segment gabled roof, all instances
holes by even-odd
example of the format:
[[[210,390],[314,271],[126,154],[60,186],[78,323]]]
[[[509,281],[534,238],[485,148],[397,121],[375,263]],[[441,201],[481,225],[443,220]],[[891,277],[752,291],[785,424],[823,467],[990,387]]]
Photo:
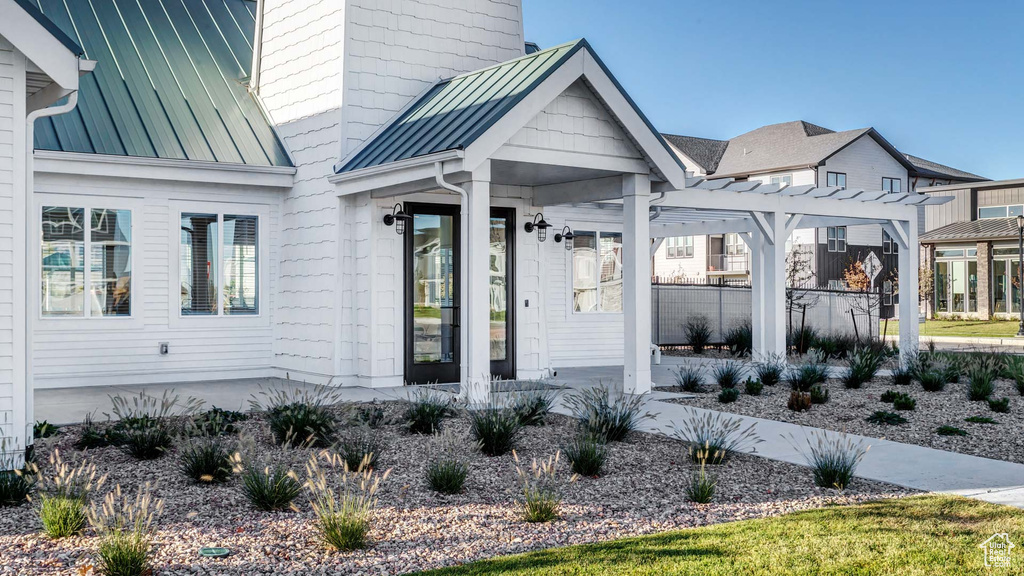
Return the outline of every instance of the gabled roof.
[[[695,162],[708,174],[714,173],[730,141],[718,140],[679,135],[663,134],[665,139]]]
[[[917,175],[932,178],[945,178],[962,181],[987,181],[987,178],[947,166],[908,154],[904,154],[909,161],[913,164]]]
[[[932,230],[920,235],[919,240],[923,243],[946,242],[964,240],[979,240],[1016,239],[1019,233],[1015,218],[992,218],[958,222],[954,223]]]
[[[255,3],[242,0],[148,0],[141,2],[118,0],[19,0],[33,6],[98,63],[93,73],[81,78],[79,106],[68,114],[36,120],[35,147],[42,150],[278,166],[290,166],[288,155],[261,108],[246,86],[250,73],[255,22]]]

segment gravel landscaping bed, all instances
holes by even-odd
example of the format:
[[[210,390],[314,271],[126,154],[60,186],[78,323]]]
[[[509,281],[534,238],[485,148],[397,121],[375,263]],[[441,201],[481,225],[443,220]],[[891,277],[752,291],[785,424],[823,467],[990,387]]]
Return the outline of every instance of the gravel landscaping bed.
[[[719,387],[714,384],[708,384],[708,392],[692,394],[690,398],[672,398],[664,401],[849,433],[1020,463],[1024,463],[1024,400],[1009,380],[996,380],[994,398],[1008,397],[1010,402],[1010,413],[994,413],[984,401],[968,401],[966,377],[958,383],[948,383],[942,392],[925,392],[917,382],[902,386],[894,385],[889,377],[878,377],[858,389],[846,389],[839,380],[828,380],[824,386],[829,392],[828,403],[813,405],[809,411],[797,412],[787,409],[791,388],[785,381],[773,387],[764,387],[761,396],[741,394],[736,402],[722,404],[718,400]],[[893,405],[880,401],[880,396],[888,390],[907,393],[917,401],[913,411],[894,410]],[[899,425],[879,425],[864,421],[868,416],[879,410],[897,413],[909,421]],[[957,427],[967,432],[967,436],[943,436],[936,433],[937,428],[944,425]],[[993,418],[998,424],[967,423],[964,419],[973,416]],[[671,392],[675,388],[658,388]]]
[[[296,501],[298,511],[273,513],[254,510],[242,495],[238,477],[220,485],[193,485],[179,472],[177,455],[173,452],[153,461],[137,461],[114,446],[89,451],[103,474],[110,474],[105,487],[92,498],[97,499],[116,484],[131,492],[144,482],[156,483],[155,495],[166,502],[154,540],[153,565],[156,574],[393,574],[457,564],[493,556],[751,518],[781,514],[802,509],[907,495],[913,491],[857,478],[844,492],[814,487],[810,469],[742,454],[711,470],[719,481],[714,503],[699,506],[686,501],[683,489],[694,469],[683,443],[657,435],[633,433],[626,442],[612,444],[604,476],[565,484],[562,517],[552,523],[528,524],[520,519],[515,501],[519,493],[511,454],[499,457],[473,456],[465,492],[449,497],[431,492],[424,479],[428,437],[407,435],[398,424],[381,427],[388,446],[378,461],[377,470],[392,469],[382,486],[369,548],[353,552],[328,552],[317,539],[305,494]],[[0,510],[0,574],[75,574],[92,564],[98,538],[88,529],[84,535],[54,541],[41,534],[38,518],[30,503]],[[517,443],[520,460],[547,457],[574,435],[574,420],[550,414],[547,426],[525,428]],[[312,450],[279,448],[273,445],[265,419],[258,415],[239,424],[243,433],[255,437],[261,455],[288,463],[301,475]],[[59,447],[65,461],[78,462],[84,455],[72,447],[78,436],[77,427],[65,427],[55,437],[37,441],[38,460],[45,463],[51,450]],[[745,397],[728,409],[751,410],[763,417],[771,404],[785,405],[780,386],[761,399]],[[226,546],[233,552],[225,559],[203,559],[196,553],[201,546]],[[825,410],[853,411],[835,389],[836,401],[805,416],[827,420]],[[468,431],[468,420],[458,416],[444,425],[460,433]],[[877,384],[857,393],[867,400],[885,385]],[[693,402],[720,407],[706,394]],[[1000,414],[1004,423],[993,429],[1008,430],[1012,421]],[[1000,450],[1022,450],[998,441]],[[922,401],[916,417],[929,410]],[[387,412],[397,412],[397,405],[387,405]],[[568,478],[568,464],[559,464]]]

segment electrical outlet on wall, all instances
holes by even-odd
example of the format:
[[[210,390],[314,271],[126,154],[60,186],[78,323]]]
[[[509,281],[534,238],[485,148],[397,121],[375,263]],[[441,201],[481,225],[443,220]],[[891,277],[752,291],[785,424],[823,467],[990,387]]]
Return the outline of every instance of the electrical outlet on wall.
[[[161,342],[160,344],[159,342],[159,351],[160,355],[165,355],[169,354],[169,343],[165,342]]]

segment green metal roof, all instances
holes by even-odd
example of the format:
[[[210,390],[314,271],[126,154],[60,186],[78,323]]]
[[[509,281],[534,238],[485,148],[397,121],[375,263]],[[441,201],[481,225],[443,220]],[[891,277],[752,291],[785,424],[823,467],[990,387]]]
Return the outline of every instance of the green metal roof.
[[[26,0],[82,47],[87,58],[98,61],[95,71],[81,78],[78,107],[68,114],[36,120],[35,149],[100,154],[281,166],[290,166],[288,155],[257,102],[248,91],[255,23],[255,2],[240,0]]]
[[[473,142],[561,65],[587,44],[585,40],[579,40],[538,52],[494,66],[438,82],[339,169],[340,173],[449,150],[463,149]]]
[[[43,26],[46,30],[66,47],[75,55],[80,56],[84,53],[82,48],[40,11],[37,6],[33,4],[31,0],[14,0],[22,9]]]

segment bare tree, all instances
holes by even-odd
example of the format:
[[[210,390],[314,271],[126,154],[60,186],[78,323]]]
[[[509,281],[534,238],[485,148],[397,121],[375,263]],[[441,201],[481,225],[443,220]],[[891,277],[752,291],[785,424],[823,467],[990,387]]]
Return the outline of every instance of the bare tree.
[[[809,248],[801,245],[795,245],[787,255],[786,262],[786,300],[788,323],[787,333],[793,330],[793,313],[795,309],[804,309],[815,305],[820,297],[818,293],[810,290],[814,287],[815,274],[811,265],[813,254]]]
[[[868,328],[872,323],[872,315],[876,309],[880,314],[881,295],[873,291],[871,279],[864,268],[863,262],[858,260],[852,260],[844,271],[844,279],[850,291],[861,292],[865,295],[863,299],[853,299],[851,304],[852,310],[865,314],[868,318]],[[871,335],[869,329],[868,338],[873,339],[878,335]],[[856,332],[856,320],[854,316],[854,327]]]

